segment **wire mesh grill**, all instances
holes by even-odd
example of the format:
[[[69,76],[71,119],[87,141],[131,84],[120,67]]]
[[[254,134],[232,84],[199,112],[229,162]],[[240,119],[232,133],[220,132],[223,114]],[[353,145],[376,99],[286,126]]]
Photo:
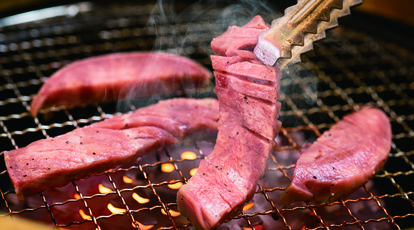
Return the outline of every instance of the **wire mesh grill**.
[[[414,107],[413,94],[414,54],[402,47],[381,40],[350,28],[340,27],[328,33],[329,39],[315,44],[315,50],[303,56],[303,63],[285,70],[281,83],[282,112],[280,119],[284,123],[277,140],[279,145],[272,155],[266,177],[259,182],[254,199],[245,206],[243,212],[228,223],[221,225],[218,229],[384,229],[409,227],[414,218],[413,186],[412,182],[414,170],[412,140],[414,136]],[[142,5],[113,5],[109,8],[90,4],[91,10],[72,17],[59,17],[5,27],[0,30],[0,146],[1,156],[6,151],[25,146],[36,140],[59,135],[80,127],[153,103],[163,97],[124,102],[121,107],[118,103],[103,103],[70,109],[54,108],[44,110],[36,119],[29,115],[29,105],[34,95],[53,72],[75,60],[101,54],[126,51],[157,50],[185,55],[211,68],[209,56],[212,52],[209,46],[211,39],[224,31],[228,25],[219,26],[224,11],[218,6],[192,6],[193,18],[181,16],[162,24],[157,24],[162,18],[154,4]],[[179,215],[175,201],[176,189],[191,177],[190,171],[212,150],[214,142],[205,141],[168,147],[146,157],[137,164],[132,164],[80,181],[75,181],[62,188],[52,188],[18,203],[11,184],[2,157],[0,167],[0,218],[24,217],[50,224],[62,229],[139,229],[182,229],[191,228],[191,224]],[[384,169],[359,190],[349,197],[327,204],[298,202],[288,206],[282,205],[278,198],[289,182],[301,150],[346,114],[366,104],[374,104],[386,112],[392,124],[393,138],[392,149]],[[179,95],[190,97],[214,97],[214,89],[210,86],[195,94]],[[183,158],[180,154],[186,151],[197,153],[195,158]],[[173,166],[171,171],[162,170],[163,166]],[[170,9],[167,4],[162,9]]]

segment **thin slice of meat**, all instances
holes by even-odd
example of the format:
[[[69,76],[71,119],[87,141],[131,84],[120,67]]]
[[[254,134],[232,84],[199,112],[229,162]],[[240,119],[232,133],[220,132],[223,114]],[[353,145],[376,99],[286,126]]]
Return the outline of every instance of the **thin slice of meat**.
[[[346,116],[340,121],[334,125],[313,143],[307,150],[303,152],[296,165],[291,183],[286,189],[279,199],[284,203],[288,204],[295,201],[306,201],[314,199],[320,202],[331,202],[336,200],[342,196],[346,197],[363,185],[379,171],[385,163],[391,148],[392,135],[390,122],[384,112],[376,108],[365,107],[359,111]]]
[[[195,89],[206,85],[210,81],[211,73],[205,68],[199,64],[185,57],[164,53],[134,52],[132,53],[120,53],[104,55],[85,59],[72,63],[54,73],[42,87],[31,103],[31,115],[36,116],[40,109],[55,106],[73,107],[85,104],[91,104],[99,102],[129,99],[133,98],[172,94],[178,90],[191,89]]]
[[[72,181],[88,177],[93,174],[101,173],[119,165],[133,162],[140,156],[167,144],[173,144],[188,138],[199,138],[206,135],[214,138],[217,133],[218,107],[218,101],[214,99],[187,99],[181,98],[162,101],[154,105],[139,109],[134,112],[114,117],[73,131],[63,135],[34,142],[23,148],[6,152],[4,156],[8,172],[18,197],[20,201],[25,197],[42,191],[49,187],[58,186],[63,186]]]
[[[216,90],[219,101],[219,131],[214,150],[202,161],[195,175],[184,185],[180,189],[177,196],[178,210],[190,220],[196,229],[210,229],[230,219],[242,210],[243,203],[252,199],[259,179],[265,173],[269,156],[275,144],[274,140],[281,125],[277,119],[280,111],[279,94],[279,83],[281,75],[279,68],[266,66],[260,63],[255,57],[252,51],[257,41],[258,34],[269,27],[260,16],[256,16],[248,23],[242,27],[232,26],[222,35],[212,41],[211,46],[216,55],[211,56],[216,82]]]

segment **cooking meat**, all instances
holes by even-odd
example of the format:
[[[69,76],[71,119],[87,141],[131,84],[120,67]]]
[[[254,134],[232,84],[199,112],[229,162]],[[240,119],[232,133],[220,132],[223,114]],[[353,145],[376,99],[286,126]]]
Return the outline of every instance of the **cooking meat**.
[[[118,100],[169,94],[174,93],[178,90],[198,88],[206,85],[211,77],[211,73],[201,65],[185,57],[163,53],[135,52],[131,53],[123,53],[111,54],[89,58],[72,63],[54,73],[42,87],[31,103],[31,115],[36,116],[40,109],[55,106],[61,106],[72,107],[84,104],[92,104],[98,102]]]
[[[281,124],[277,119],[280,111],[279,94],[279,82],[281,75],[278,67],[265,66],[257,60],[252,51],[257,41],[258,34],[269,27],[260,16],[256,16],[248,23],[242,27],[232,26],[222,35],[212,41],[211,46],[216,55],[211,57],[216,79],[216,90],[219,100],[220,116],[218,125],[219,129],[218,135],[214,149],[200,164],[196,174],[184,185],[180,189],[177,196],[178,210],[188,218],[197,229],[209,229],[231,218],[242,210],[243,203],[252,199],[259,179],[265,172],[269,155],[272,151],[275,144],[274,140],[277,134]]]
[[[134,112],[114,117],[73,131],[57,137],[44,139],[34,142],[23,148],[5,152],[4,156],[9,175],[14,186],[17,195],[20,201],[27,196],[40,192],[49,187],[66,185],[68,182],[88,177],[93,174],[100,173],[122,164],[131,163],[140,156],[167,144],[177,143],[185,138],[200,138],[203,134],[213,138],[217,132],[218,108],[218,101],[214,99],[180,99],[168,100],[143,108],[139,109]]]
[[[391,148],[391,125],[386,115],[379,109],[365,107],[359,111],[344,117],[343,120],[332,126],[330,130],[323,133],[307,150],[303,152],[296,165],[291,183],[286,189],[279,199],[286,204],[296,201],[305,201],[314,199],[320,202],[330,202],[335,200],[342,196],[347,196],[356,190],[370,179],[382,168],[385,163]]]

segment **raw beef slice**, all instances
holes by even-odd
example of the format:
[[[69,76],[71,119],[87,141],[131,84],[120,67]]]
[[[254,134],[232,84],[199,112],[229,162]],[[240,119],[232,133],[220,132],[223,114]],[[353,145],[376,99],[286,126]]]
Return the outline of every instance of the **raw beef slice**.
[[[85,104],[91,104],[106,101],[111,101],[172,94],[179,90],[199,88],[207,84],[211,77],[211,73],[205,68],[199,64],[185,57],[164,53],[136,52],[130,53],[122,53],[110,54],[89,58],[74,62],[54,73],[42,87],[31,103],[31,112],[32,116],[36,116],[40,109],[55,106],[73,107]]]
[[[277,119],[280,111],[279,94],[279,83],[281,75],[279,68],[267,66],[258,61],[253,53],[253,49],[257,42],[258,33],[269,28],[260,16],[256,16],[248,23],[242,27],[232,26],[222,35],[212,41],[211,46],[216,55],[211,57],[216,79],[216,90],[219,101],[219,131],[214,150],[201,162],[196,174],[184,185],[180,189],[177,195],[178,210],[190,220],[196,229],[210,229],[232,218],[242,210],[243,203],[252,199],[259,179],[265,172],[269,155],[272,151],[275,144],[274,140],[277,134],[281,124]]]
[[[157,104],[139,109],[134,112],[118,116],[77,129],[63,135],[34,142],[25,147],[3,153],[9,175],[18,197],[21,201],[25,197],[42,191],[49,187],[56,186],[63,186],[72,181],[88,177],[93,174],[97,174],[113,168],[119,165],[133,162],[140,156],[168,144],[173,144],[188,138],[200,138],[206,135],[213,138],[217,133],[218,107],[218,101],[214,99],[187,99],[181,98],[162,101]]]
[[[385,163],[391,148],[391,140],[392,136],[390,123],[386,115],[379,109],[365,107],[359,111],[346,116],[340,121],[334,125],[313,143],[307,150],[303,152],[296,164],[291,184],[286,189],[279,199],[286,204],[296,201],[306,201],[314,199],[320,202],[332,202],[342,196],[346,197],[364,184],[378,172],[382,168]]]

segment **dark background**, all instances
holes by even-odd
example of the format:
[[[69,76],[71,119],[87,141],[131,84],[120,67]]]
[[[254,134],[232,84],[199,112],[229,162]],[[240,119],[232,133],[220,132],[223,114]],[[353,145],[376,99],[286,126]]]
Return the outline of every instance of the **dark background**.
[[[410,0],[364,0],[364,4],[360,5],[354,9],[358,11],[376,15],[408,24],[414,25],[414,1]],[[63,5],[81,1],[71,0],[62,0],[58,1],[52,0],[15,0],[11,1],[3,0],[0,3],[0,18],[12,15],[19,13],[37,9],[59,5]],[[283,9],[296,3],[296,0],[278,0],[269,2],[274,2],[278,9]],[[98,2],[106,2],[110,3],[115,1],[101,0]],[[119,0],[117,2],[121,2],[126,0]],[[193,1],[184,1],[187,2],[195,2]],[[139,2],[145,2],[145,0]]]
[[[382,37],[384,40],[404,45],[407,48],[414,50],[414,45],[411,34],[414,28],[414,1],[410,0],[364,0],[363,4],[357,6],[352,9],[352,17],[345,17],[339,19],[340,24],[345,26],[352,27],[358,30],[366,31],[375,36]],[[71,0],[61,0],[57,1],[53,0],[0,0],[0,19],[9,16],[38,9],[61,5],[88,1]],[[273,5],[274,9],[283,12],[286,7],[296,4],[297,0],[267,0],[269,4]],[[100,3],[98,4],[109,5],[118,3],[131,2],[130,0],[91,0],[88,2]],[[251,0],[222,0],[212,1],[208,1],[226,4],[247,2]],[[190,4],[197,1],[181,0],[162,0],[165,2],[172,2]],[[148,0],[140,0],[139,3],[151,2],[155,2]]]

